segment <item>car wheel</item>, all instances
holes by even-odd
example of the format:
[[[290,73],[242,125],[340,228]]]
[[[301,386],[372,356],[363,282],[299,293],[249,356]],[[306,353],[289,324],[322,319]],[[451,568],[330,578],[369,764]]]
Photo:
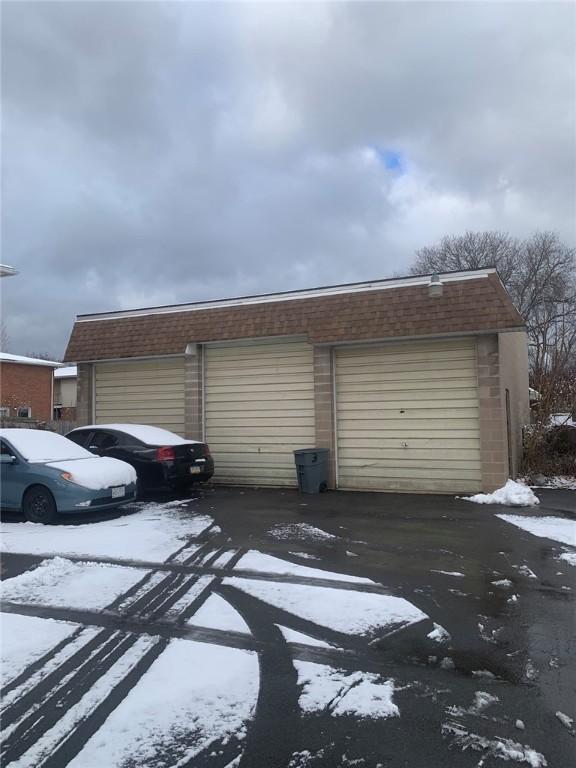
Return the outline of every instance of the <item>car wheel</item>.
[[[26,519],[30,522],[46,524],[52,523],[56,520],[57,511],[56,504],[53,496],[49,490],[42,486],[34,486],[29,489],[25,493],[22,505],[22,510]]]

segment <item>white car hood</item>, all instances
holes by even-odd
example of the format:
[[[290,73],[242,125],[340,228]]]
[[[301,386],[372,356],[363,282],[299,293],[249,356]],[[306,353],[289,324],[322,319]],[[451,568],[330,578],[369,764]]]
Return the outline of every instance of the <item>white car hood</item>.
[[[71,474],[73,481],[77,484],[93,490],[102,490],[110,487],[128,485],[136,482],[136,472],[132,466],[120,460],[108,457],[95,457],[83,459],[72,459],[47,463],[46,466]]]

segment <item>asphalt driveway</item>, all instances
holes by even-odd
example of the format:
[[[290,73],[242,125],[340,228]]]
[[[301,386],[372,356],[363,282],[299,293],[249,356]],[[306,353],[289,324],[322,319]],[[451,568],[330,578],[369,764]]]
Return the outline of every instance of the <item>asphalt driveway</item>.
[[[151,500],[115,516],[69,521],[65,526],[43,527],[8,519],[3,523],[2,593],[3,765],[90,768],[102,767],[294,768],[343,766],[433,768],[514,764],[565,768],[572,763],[576,745],[571,719],[576,716],[575,624],[576,554],[576,491],[542,491],[540,508],[481,507],[462,500],[438,496],[338,493],[307,497],[291,492],[215,488],[188,500]]]

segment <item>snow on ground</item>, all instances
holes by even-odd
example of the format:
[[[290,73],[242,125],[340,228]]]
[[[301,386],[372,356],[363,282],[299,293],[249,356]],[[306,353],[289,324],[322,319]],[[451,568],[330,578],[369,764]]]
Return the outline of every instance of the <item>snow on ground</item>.
[[[464,751],[468,749],[485,753],[485,756],[490,756],[504,760],[527,764],[531,768],[545,768],[548,764],[544,756],[528,746],[513,741],[509,739],[495,737],[491,739],[471,732],[456,722],[450,722],[442,725],[442,735],[446,738],[450,738],[453,744],[458,746]],[[486,763],[482,760],[476,765],[482,765]]]
[[[491,584],[498,587],[507,588],[511,588],[513,587],[513,583],[511,580],[507,579],[501,579],[493,581],[492,580]]]
[[[19,603],[47,605],[85,609],[103,609],[117,597],[138,582],[144,574],[142,570],[128,567],[95,563],[78,563],[58,557],[44,561],[34,569],[5,581],[0,585],[0,593],[3,600]]]
[[[125,678],[144,655],[158,641],[150,637],[142,636],[116,660],[112,667],[99,678],[82,697],[78,702],[63,712],[61,718],[42,736],[26,752],[14,765],[18,768],[38,768],[43,762],[82,721],[87,718],[121,681]],[[81,763],[73,761],[74,765],[82,765],[82,768],[89,768]],[[108,765],[105,760],[99,765],[104,766]],[[123,633],[118,633],[119,638]]]
[[[412,623],[428,618],[425,614],[405,599],[394,596],[325,587],[257,581],[231,577],[225,579],[224,583],[235,587],[267,603],[339,632],[361,635],[390,624],[401,622]]]
[[[351,582],[362,584],[375,584],[372,580],[365,578],[313,568],[297,564],[254,550],[251,550],[240,559],[236,567],[242,569],[271,573],[292,575]]]
[[[296,660],[294,664],[298,672],[299,682],[302,687],[299,703],[304,712],[328,711],[333,715],[352,715],[362,718],[385,718],[399,715],[399,711],[392,699],[394,689],[393,680],[384,680],[377,674],[359,672],[349,673],[321,664]]]
[[[36,554],[54,553],[154,561],[162,561],[184,544],[187,538],[196,536],[214,521],[206,515],[183,514],[179,510],[180,502],[163,504],[147,504],[138,512],[117,518],[77,525],[67,525],[49,526],[31,523],[4,523],[0,524],[2,551]]]
[[[45,651],[48,657],[39,668],[18,685],[13,687],[10,691],[3,693],[2,702],[4,708],[9,706],[43,680],[63,663],[94,638],[102,630],[98,627],[81,627],[77,625],[70,625],[66,622],[57,622],[67,625],[79,630],[78,634],[70,635],[68,640],[64,640],[60,649],[56,651],[57,643],[52,643]],[[14,658],[14,675],[10,677],[12,681],[23,670],[18,670],[18,648],[8,656],[2,648],[3,663],[11,665]],[[45,623],[35,625],[35,629],[41,633],[49,619],[42,619],[34,617],[21,617],[33,621]],[[31,657],[30,662],[35,661]]]
[[[551,539],[566,545],[576,546],[576,521],[568,519],[550,516],[542,517],[530,517],[518,515],[500,514],[497,517],[524,530],[529,532],[536,536]]]
[[[223,598],[217,594],[212,594],[202,606],[188,622],[189,625],[250,634],[249,628],[242,618],[232,606]]]
[[[568,562],[571,566],[576,566],[576,552],[563,552],[559,557],[559,559]]]
[[[117,768],[128,765],[153,766],[186,765],[201,751],[217,739],[242,734],[245,725],[252,715],[258,694],[259,676],[257,655],[253,652],[182,640],[173,640],[72,762],[68,768]]]
[[[451,641],[451,636],[445,628],[438,624],[434,622],[434,628],[431,632],[427,634],[427,637],[432,640],[439,643],[445,643]]]
[[[0,618],[0,655],[2,662],[0,666],[1,681],[2,687],[18,675],[30,664],[42,656],[59,643],[74,632],[79,627],[71,623],[7,613],[1,613]]]
[[[279,539],[324,541],[335,540],[340,538],[336,536],[306,523],[294,523],[290,524],[279,524],[272,527],[267,533],[274,538]]]
[[[435,570],[433,568],[431,572],[446,575],[457,577],[463,577],[466,575],[460,572],[452,572],[441,570]]]
[[[481,493],[468,497],[460,497],[465,500],[480,504],[497,504],[511,506],[532,506],[540,504],[539,500],[530,488],[522,484],[509,479],[504,487],[500,488],[489,494]]]
[[[316,638],[296,631],[290,628],[279,625],[277,625],[281,632],[287,642],[300,644],[318,646],[316,647],[330,648],[334,646]]]

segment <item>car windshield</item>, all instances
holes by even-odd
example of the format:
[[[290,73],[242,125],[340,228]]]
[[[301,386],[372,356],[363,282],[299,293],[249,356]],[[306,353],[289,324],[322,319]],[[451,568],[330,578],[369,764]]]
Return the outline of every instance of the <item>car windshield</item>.
[[[0,436],[6,440],[28,461],[34,463],[42,463],[74,459],[95,458],[91,453],[61,435],[47,431],[15,428],[0,430]]]

